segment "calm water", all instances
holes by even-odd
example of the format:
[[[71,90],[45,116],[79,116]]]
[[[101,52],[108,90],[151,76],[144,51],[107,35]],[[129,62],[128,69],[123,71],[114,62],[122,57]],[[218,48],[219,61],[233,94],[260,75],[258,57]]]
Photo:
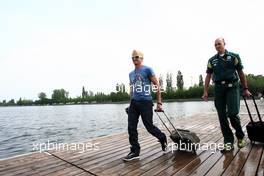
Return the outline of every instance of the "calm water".
[[[59,106],[9,107],[0,107],[0,158],[4,158],[25,153],[32,151],[34,142],[42,142],[46,143],[48,139],[51,142],[65,143],[85,141],[92,138],[111,134],[119,132],[126,132],[127,128],[127,116],[124,109],[129,104],[104,104],[100,105],[75,105]],[[164,108],[169,116],[175,118],[183,116],[187,116],[195,114],[213,112],[214,110],[213,102],[188,102],[178,103],[174,102],[172,103],[164,103]],[[154,117],[154,121],[160,123],[155,115]],[[140,120],[139,127],[143,126]]]

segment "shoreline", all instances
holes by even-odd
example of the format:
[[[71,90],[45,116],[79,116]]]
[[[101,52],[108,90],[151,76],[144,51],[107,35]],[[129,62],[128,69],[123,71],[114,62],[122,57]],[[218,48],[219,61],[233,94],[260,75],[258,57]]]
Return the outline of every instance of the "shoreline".
[[[129,101],[119,101],[117,102],[102,102],[86,103],[72,103],[60,104],[44,105],[0,105],[0,107],[20,107],[37,106],[58,106],[75,105],[93,105],[110,104],[128,104],[131,102]],[[187,99],[171,99],[163,100],[162,102],[166,103],[175,102],[193,102],[204,101],[203,99],[199,98],[191,98]],[[211,97],[207,100],[209,101],[211,101],[215,98]],[[156,103],[156,100],[153,100],[154,103]]]
[[[100,102],[84,103],[72,103],[60,104],[44,105],[0,105],[0,109],[2,107],[20,107],[37,106],[59,106],[76,105],[96,105],[113,104],[128,104],[131,102],[129,101],[120,101],[116,102]],[[204,101],[203,99],[199,98],[189,98],[187,99],[167,99],[162,101],[163,103],[180,102],[195,102]],[[208,97],[208,101],[214,101],[214,97],[210,97],[209,99]],[[156,103],[156,100],[153,100],[154,103]],[[240,100],[243,100],[241,97]],[[258,99],[260,98],[256,98],[256,100]]]

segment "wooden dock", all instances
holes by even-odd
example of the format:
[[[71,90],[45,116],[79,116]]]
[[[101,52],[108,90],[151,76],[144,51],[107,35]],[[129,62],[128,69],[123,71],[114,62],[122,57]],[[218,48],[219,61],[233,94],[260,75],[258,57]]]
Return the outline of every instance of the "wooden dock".
[[[247,176],[254,175],[264,175],[264,159],[263,144],[256,143],[254,144],[249,143],[244,149],[238,149],[235,145],[235,149],[231,152],[222,154],[218,149],[215,153],[209,150],[198,150],[196,154],[185,152],[174,151],[165,153],[161,151],[161,147],[156,138],[153,137],[143,129],[139,129],[139,137],[141,148],[140,160],[131,162],[123,162],[121,158],[128,154],[129,150],[129,145],[127,132],[98,138],[88,141],[90,143],[98,143],[99,150],[87,151],[83,153],[76,151],[50,151],[43,153],[36,152],[29,154],[6,159],[0,161],[0,176],[25,175],[34,175],[38,176],[45,175],[53,175],[60,176],[76,175],[80,176],[89,175],[129,175],[133,176],[138,175],[147,175],[151,176],[156,175],[177,175],[181,176],[188,175],[206,175],[210,176],[221,175],[243,175]],[[203,114],[190,117],[183,117],[178,119],[174,123],[177,127],[189,129],[197,133],[201,140],[201,143],[219,143],[223,140],[218,121],[217,116],[214,112],[213,114]],[[244,131],[246,132],[245,127],[249,120],[247,113],[242,105],[241,115],[240,116]],[[166,132],[162,126],[163,131]]]

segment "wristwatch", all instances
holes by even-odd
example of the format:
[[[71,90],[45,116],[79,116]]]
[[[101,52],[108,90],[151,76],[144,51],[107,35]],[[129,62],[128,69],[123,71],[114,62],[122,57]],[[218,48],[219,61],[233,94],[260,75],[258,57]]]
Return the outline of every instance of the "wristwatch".
[[[162,105],[162,103],[161,102],[157,102],[157,104]]]

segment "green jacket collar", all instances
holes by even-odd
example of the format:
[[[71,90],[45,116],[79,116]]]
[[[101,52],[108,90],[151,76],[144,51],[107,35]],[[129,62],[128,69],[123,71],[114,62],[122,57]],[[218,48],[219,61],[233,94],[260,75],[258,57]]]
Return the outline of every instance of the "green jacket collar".
[[[226,49],[224,55],[229,55],[228,49],[227,51]],[[219,52],[218,54],[217,52],[217,56],[220,56]]]

